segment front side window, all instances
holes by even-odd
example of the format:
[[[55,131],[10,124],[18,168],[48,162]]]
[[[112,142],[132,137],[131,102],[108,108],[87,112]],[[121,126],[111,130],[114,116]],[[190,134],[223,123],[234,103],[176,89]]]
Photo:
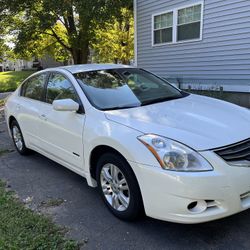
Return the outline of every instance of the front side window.
[[[27,80],[24,84],[21,91],[21,96],[40,101],[43,100],[44,93],[44,89],[46,78],[46,73],[35,76]]]
[[[202,12],[203,10],[202,3],[201,3],[183,8],[178,8],[168,12],[153,16],[153,45],[168,43],[175,43],[185,41],[201,39],[202,33],[201,35],[202,25]]]
[[[184,96],[180,91],[161,79],[150,73],[141,69],[129,68],[123,69],[103,70],[87,72],[83,72],[75,74],[74,75],[90,102],[95,107],[102,110],[109,110],[136,107],[169,100],[184,97]]]
[[[172,42],[173,35],[172,37],[173,29],[173,12],[169,12],[164,14],[155,16],[154,19],[154,42],[155,44],[171,42]]]
[[[54,100],[69,99],[71,99],[77,102],[79,102],[78,99],[78,97],[74,88],[71,82],[65,77],[62,74],[58,73],[52,73],[49,78],[46,94],[46,102],[52,104]]]

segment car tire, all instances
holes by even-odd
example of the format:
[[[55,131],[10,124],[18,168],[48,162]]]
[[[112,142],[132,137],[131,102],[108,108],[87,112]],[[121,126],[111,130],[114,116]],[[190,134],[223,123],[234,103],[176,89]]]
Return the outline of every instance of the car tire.
[[[143,214],[143,204],[140,189],[135,175],[127,161],[117,154],[111,153],[106,153],[101,156],[97,163],[96,176],[98,187],[99,192],[106,205],[113,214],[120,219],[125,220],[131,221],[136,219]]]
[[[22,155],[27,155],[31,152],[26,146],[21,130],[19,125],[17,121],[16,120],[12,120],[10,128],[12,137],[16,150]]]

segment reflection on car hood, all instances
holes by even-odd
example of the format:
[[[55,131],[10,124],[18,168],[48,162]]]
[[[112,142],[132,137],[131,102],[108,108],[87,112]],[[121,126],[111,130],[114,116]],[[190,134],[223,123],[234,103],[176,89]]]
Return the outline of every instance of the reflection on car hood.
[[[188,97],[156,104],[123,110],[107,111],[105,113],[107,119],[125,125],[142,132],[143,133],[152,133],[164,136],[181,142],[197,150],[205,150],[220,147],[241,141],[250,137],[250,111],[244,108],[225,102],[211,98],[195,95],[189,95]]]

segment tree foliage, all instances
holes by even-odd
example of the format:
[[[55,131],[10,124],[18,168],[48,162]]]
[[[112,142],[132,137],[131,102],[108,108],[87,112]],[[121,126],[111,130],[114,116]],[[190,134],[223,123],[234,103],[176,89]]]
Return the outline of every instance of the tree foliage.
[[[6,45],[5,45],[3,40],[0,38],[0,64],[3,60],[4,52],[6,49]]]
[[[5,42],[5,36],[7,33],[7,29],[5,27],[9,26],[6,18],[6,13],[4,8],[5,7],[1,5],[1,0],[0,1],[0,62],[2,62],[5,51],[8,50],[8,47]]]
[[[38,34],[37,34],[33,37],[28,37],[26,36],[30,33],[28,32],[23,32],[19,34],[14,51],[16,55],[20,58],[27,59],[31,59],[32,57],[41,58],[47,55],[49,55],[55,59],[56,61],[63,62],[67,61],[70,57],[70,55],[69,51],[64,48],[50,32],[50,35],[42,33]],[[61,23],[57,22],[54,28],[54,29],[60,36],[66,40],[65,35],[65,29],[63,25]]]
[[[5,11],[6,15],[10,17],[17,16],[13,30],[16,34],[17,38],[16,43],[16,51],[20,53],[24,51],[25,43],[30,48],[32,53],[40,53],[39,51],[49,41],[60,49],[55,51],[55,54],[61,53],[65,55],[65,51],[71,54],[76,64],[81,63],[86,63],[88,59],[90,42],[91,43],[95,37],[95,30],[99,27],[106,23],[115,16],[119,19],[122,15],[120,10],[124,7],[131,9],[132,7],[132,0],[83,0],[79,1],[75,0],[28,0],[24,1],[20,0],[0,0],[0,4]]]
[[[121,15],[118,17],[114,17],[103,25],[103,26],[98,28],[95,33],[95,40],[91,43],[94,53],[94,60],[98,62],[111,62],[115,63],[120,62],[124,64],[128,64],[133,59],[134,53],[134,35],[133,16],[133,12],[125,8],[121,8]]]

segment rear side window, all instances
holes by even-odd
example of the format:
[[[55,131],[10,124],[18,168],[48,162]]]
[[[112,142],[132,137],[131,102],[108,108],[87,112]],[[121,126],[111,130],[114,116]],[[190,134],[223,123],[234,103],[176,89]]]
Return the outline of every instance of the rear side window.
[[[71,82],[65,77],[61,74],[57,73],[53,73],[50,77],[48,82],[47,89],[46,98],[46,102],[52,104],[54,100],[69,99],[71,99],[79,103],[79,100],[75,90]]]
[[[43,100],[44,93],[44,89],[46,78],[46,74],[41,74],[37,76],[35,76],[26,81],[23,86],[21,92],[21,96],[23,96],[32,99],[41,101],[42,100]]]

